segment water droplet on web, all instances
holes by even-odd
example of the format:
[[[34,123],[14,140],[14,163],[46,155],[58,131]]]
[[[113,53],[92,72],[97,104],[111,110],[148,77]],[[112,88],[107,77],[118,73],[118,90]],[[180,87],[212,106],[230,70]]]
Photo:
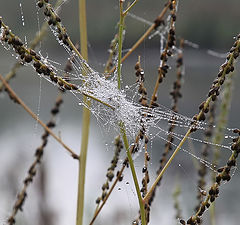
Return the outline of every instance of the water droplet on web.
[[[229,136],[227,135],[225,135],[225,139],[229,138]]]
[[[24,28],[25,25],[25,21],[23,11],[22,3],[20,3],[19,6],[20,6],[21,18],[22,24]]]

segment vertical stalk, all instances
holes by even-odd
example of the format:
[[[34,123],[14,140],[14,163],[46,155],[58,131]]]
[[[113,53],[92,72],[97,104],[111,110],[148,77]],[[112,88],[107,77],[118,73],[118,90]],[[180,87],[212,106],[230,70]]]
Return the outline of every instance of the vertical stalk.
[[[132,175],[134,182],[134,183],[138,198],[140,210],[141,219],[141,223],[142,225],[146,225],[146,219],[144,205],[140,190],[138,181],[131,153],[129,150],[129,145],[128,141],[124,124],[121,121],[119,124],[126,152]],[[121,89],[121,69],[122,51],[123,36],[124,20],[126,15],[129,10],[128,8],[124,14],[123,10],[123,4],[124,0],[119,0],[120,6],[120,14],[119,29],[118,38],[119,36],[118,47],[118,63],[117,67],[118,85],[118,89]],[[135,4],[136,3],[132,4],[135,5]]]
[[[79,161],[79,168],[78,189],[77,211],[76,225],[81,225],[83,224],[84,202],[84,197],[85,175],[86,165],[87,155],[88,141],[89,137],[90,115],[90,111],[86,108],[84,106],[83,110],[82,123],[82,130],[81,149]],[[83,57],[87,62],[88,59],[87,38],[87,32],[86,11],[86,1],[84,0],[79,0],[79,17],[80,31],[81,53]],[[84,98],[84,102],[88,105],[90,105],[90,101],[88,101],[86,95]]]
[[[123,140],[124,146],[125,147],[131,171],[134,182],[135,187],[137,194],[140,208],[141,222],[142,225],[146,225],[146,219],[144,205],[141,195],[140,189],[136,173],[134,166],[133,160],[131,154],[131,152],[129,150],[129,145],[128,140],[126,134],[125,128],[123,123],[120,123],[120,128]]]
[[[124,20],[125,17],[123,13],[123,0],[120,0],[120,15],[119,28],[119,32],[118,49],[118,59],[117,72],[118,88],[119,90],[121,87],[121,66],[122,50],[123,36]]]

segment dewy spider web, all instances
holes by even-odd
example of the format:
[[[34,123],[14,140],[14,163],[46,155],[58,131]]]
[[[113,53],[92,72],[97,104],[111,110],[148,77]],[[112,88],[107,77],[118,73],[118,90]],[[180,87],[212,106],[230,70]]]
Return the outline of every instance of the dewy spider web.
[[[169,133],[167,130],[167,125],[172,123],[178,128],[178,132],[171,133],[177,140],[181,140],[184,135],[186,129],[191,127],[194,120],[180,114],[176,113],[161,105],[155,109],[143,107],[132,98],[127,95],[127,89],[119,90],[118,91],[116,75],[111,78],[106,80],[104,75],[96,71],[87,64],[84,60],[80,58],[65,45],[62,40],[59,40],[57,31],[54,26],[50,26],[51,29],[57,40],[65,49],[69,55],[75,72],[73,73],[68,73],[68,77],[62,76],[62,79],[66,79],[78,86],[78,91],[71,91],[73,95],[77,98],[80,104],[88,108],[95,116],[100,124],[108,131],[113,128],[119,133],[119,123],[122,122],[125,126],[128,137],[133,140],[143,126],[146,130],[146,133],[151,140],[158,138],[167,141],[166,137]],[[84,104],[82,97],[82,93],[92,96],[105,104],[95,101],[93,101],[90,107]],[[220,145],[209,142],[193,137],[188,137],[193,141],[227,149],[230,150],[230,145]],[[52,63],[47,57],[42,61],[56,73],[59,77],[60,70],[52,64]],[[209,124],[202,122],[197,122],[195,125],[198,130],[205,131]],[[184,149],[183,150],[205,164],[209,167],[213,167],[211,163],[205,161]],[[162,31],[161,37],[163,41],[168,28],[168,24]],[[137,87],[133,85],[132,87],[135,87],[135,96],[137,96]],[[226,128],[225,132],[231,131],[234,129]],[[48,77],[44,76],[43,77],[54,84]],[[225,135],[226,139],[233,137]],[[1,28],[1,36],[3,32],[3,28]],[[106,104],[111,106],[110,108],[106,106]],[[1,42],[4,46],[7,44]],[[4,47],[8,50],[10,48]],[[171,143],[175,146],[177,144]]]

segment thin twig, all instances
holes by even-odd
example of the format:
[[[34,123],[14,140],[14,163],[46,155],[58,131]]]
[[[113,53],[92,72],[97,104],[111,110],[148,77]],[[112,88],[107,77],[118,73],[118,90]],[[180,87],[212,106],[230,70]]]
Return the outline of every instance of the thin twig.
[[[209,111],[209,106],[212,101],[215,101],[220,92],[219,92],[221,87],[224,83],[227,74],[234,71],[234,67],[233,65],[235,60],[239,57],[240,39],[240,35],[238,35],[237,38],[232,47],[226,61],[222,66],[221,64],[220,70],[216,79],[211,87],[210,91],[209,91],[207,99],[199,106],[199,113],[194,116],[193,118],[194,122],[185,135],[166,164],[159,175],[158,176],[147,194],[143,200],[145,202],[148,200],[162,176],[180,149],[191,133],[197,130],[197,123],[200,121],[204,121],[206,117],[205,118],[205,114]]]
[[[150,34],[153,30],[157,28],[158,24],[157,25],[156,20],[157,22],[162,21],[163,18],[169,7],[170,3],[170,0],[165,6],[164,8],[155,21],[155,23],[151,25],[148,29],[139,39],[129,50],[126,54],[122,57],[121,62],[122,63],[133,53],[135,49],[139,47],[139,46]],[[111,74],[116,70],[116,66],[114,66],[110,71],[109,73]]]
[[[32,118],[38,122],[49,134],[53,136],[53,138],[59,142],[71,155],[74,159],[78,159],[79,157],[76,153],[67,146],[60,138],[56,136],[50,128],[39,119],[37,115],[33,113],[29,107],[22,101],[12,89],[1,75],[0,74],[0,79],[4,85],[11,95],[16,101],[18,103],[30,114]]]

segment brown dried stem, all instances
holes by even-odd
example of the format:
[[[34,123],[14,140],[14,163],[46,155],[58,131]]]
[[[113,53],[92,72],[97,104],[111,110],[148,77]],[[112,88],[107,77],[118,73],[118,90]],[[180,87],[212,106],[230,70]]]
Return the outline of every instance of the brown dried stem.
[[[37,165],[41,163],[41,160],[43,156],[44,150],[47,144],[49,134],[47,130],[46,129],[44,133],[42,136],[42,144],[36,150],[35,155],[35,159],[34,161],[29,168],[27,177],[24,179],[23,183],[24,185],[22,189],[17,196],[12,212],[7,221],[9,225],[11,225],[15,224],[16,218],[16,216],[19,210],[23,212],[23,206],[25,202],[27,195],[27,189],[29,186],[33,181],[34,176],[36,175],[37,169]],[[48,123],[48,127],[54,127],[55,125],[55,117],[58,112],[59,112],[59,108],[63,101],[62,102],[62,97],[59,95],[53,108],[51,111],[52,117]],[[13,96],[11,95],[11,97],[15,97]]]
[[[239,135],[238,136],[238,137],[233,139],[233,143],[231,147],[232,151],[232,153],[227,162],[225,166],[218,169],[218,173],[215,179],[215,180],[214,184],[210,187],[208,191],[208,195],[206,196],[205,200],[202,201],[199,208],[197,212],[187,220],[187,224],[194,225],[200,224],[202,219],[201,218],[204,212],[206,211],[219,195],[219,188],[223,180],[224,181],[230,181],[231,177],[230,173],[232,168],[236,166],[236,160],[240,152],[240,130],[236,128],[233,132]]]
[[[121,61],[122,64],[139,46],[150,34],[155,28],[156,30],[158,26],[160,26],[163,21],[163,18],[166,13],[171,1],[169,1],[165,6],[161,13],[159,15],[154,22],[148,29],[139,39],[129,50],[122,58]],[[111,74],[116,70],[116,66],[114,66],[110,71],[109,73]]]
[[[40,30],[36,35],[34,39],[30,42],[30,45],[29,45],[31,49],[35,49],[40,42],[44,37],[46,35],[47,27],[48,26],[47,22],[44,22]],[[23,62],[16,62],[12,68],[9,72],[4,78],[6,82],[8,82],[16,75],[16,71],[23,65]],[[60,5],[63,0],[58,0],[56,3],[55,7],[54,7],[55,9],[60,6]],[[3,84],[1,82],[0,84],[0,92],[1,92],[3,88]]]
[[[234,61],[238,58],[240,49],[240,35],[238,35],[227,57],[226,61],[222,66],[221,64],[220,70],[218,74],[218,77],[214,80],[210,90],[207,98],[204,102],[200,104],[199,109],[199,113],[194,116],[193,119],[194,121],[192,125],[187,132],[179,144],[166,164],[154,182],[152,186],[147,194],[144,199],[144,202],[148,201],[151,196],[151,194],[154,190],[161,178],[164,173],[173,160],[180,149],[191,133],[197,130],[199,121],[204,121],[206,117],[205,116],[206,112],[207,114],[209,110],[210,103],[216,100],[217,97],[220,93],[220,89],[224,82],[227,74],[234,71]]]
[[[71,155],[74,159],[78,159],[80,157],[64,143],[60,138],[56,136],[50,128],[39,119],[37,115],[33,113],[29,107],[23,102],[11,88],[1,75],[0,74],[0,79],[10,94],[13,99],[24,108],[24,110],[28,112],[34,120],[36,120],[49,134],[65,148]]]

